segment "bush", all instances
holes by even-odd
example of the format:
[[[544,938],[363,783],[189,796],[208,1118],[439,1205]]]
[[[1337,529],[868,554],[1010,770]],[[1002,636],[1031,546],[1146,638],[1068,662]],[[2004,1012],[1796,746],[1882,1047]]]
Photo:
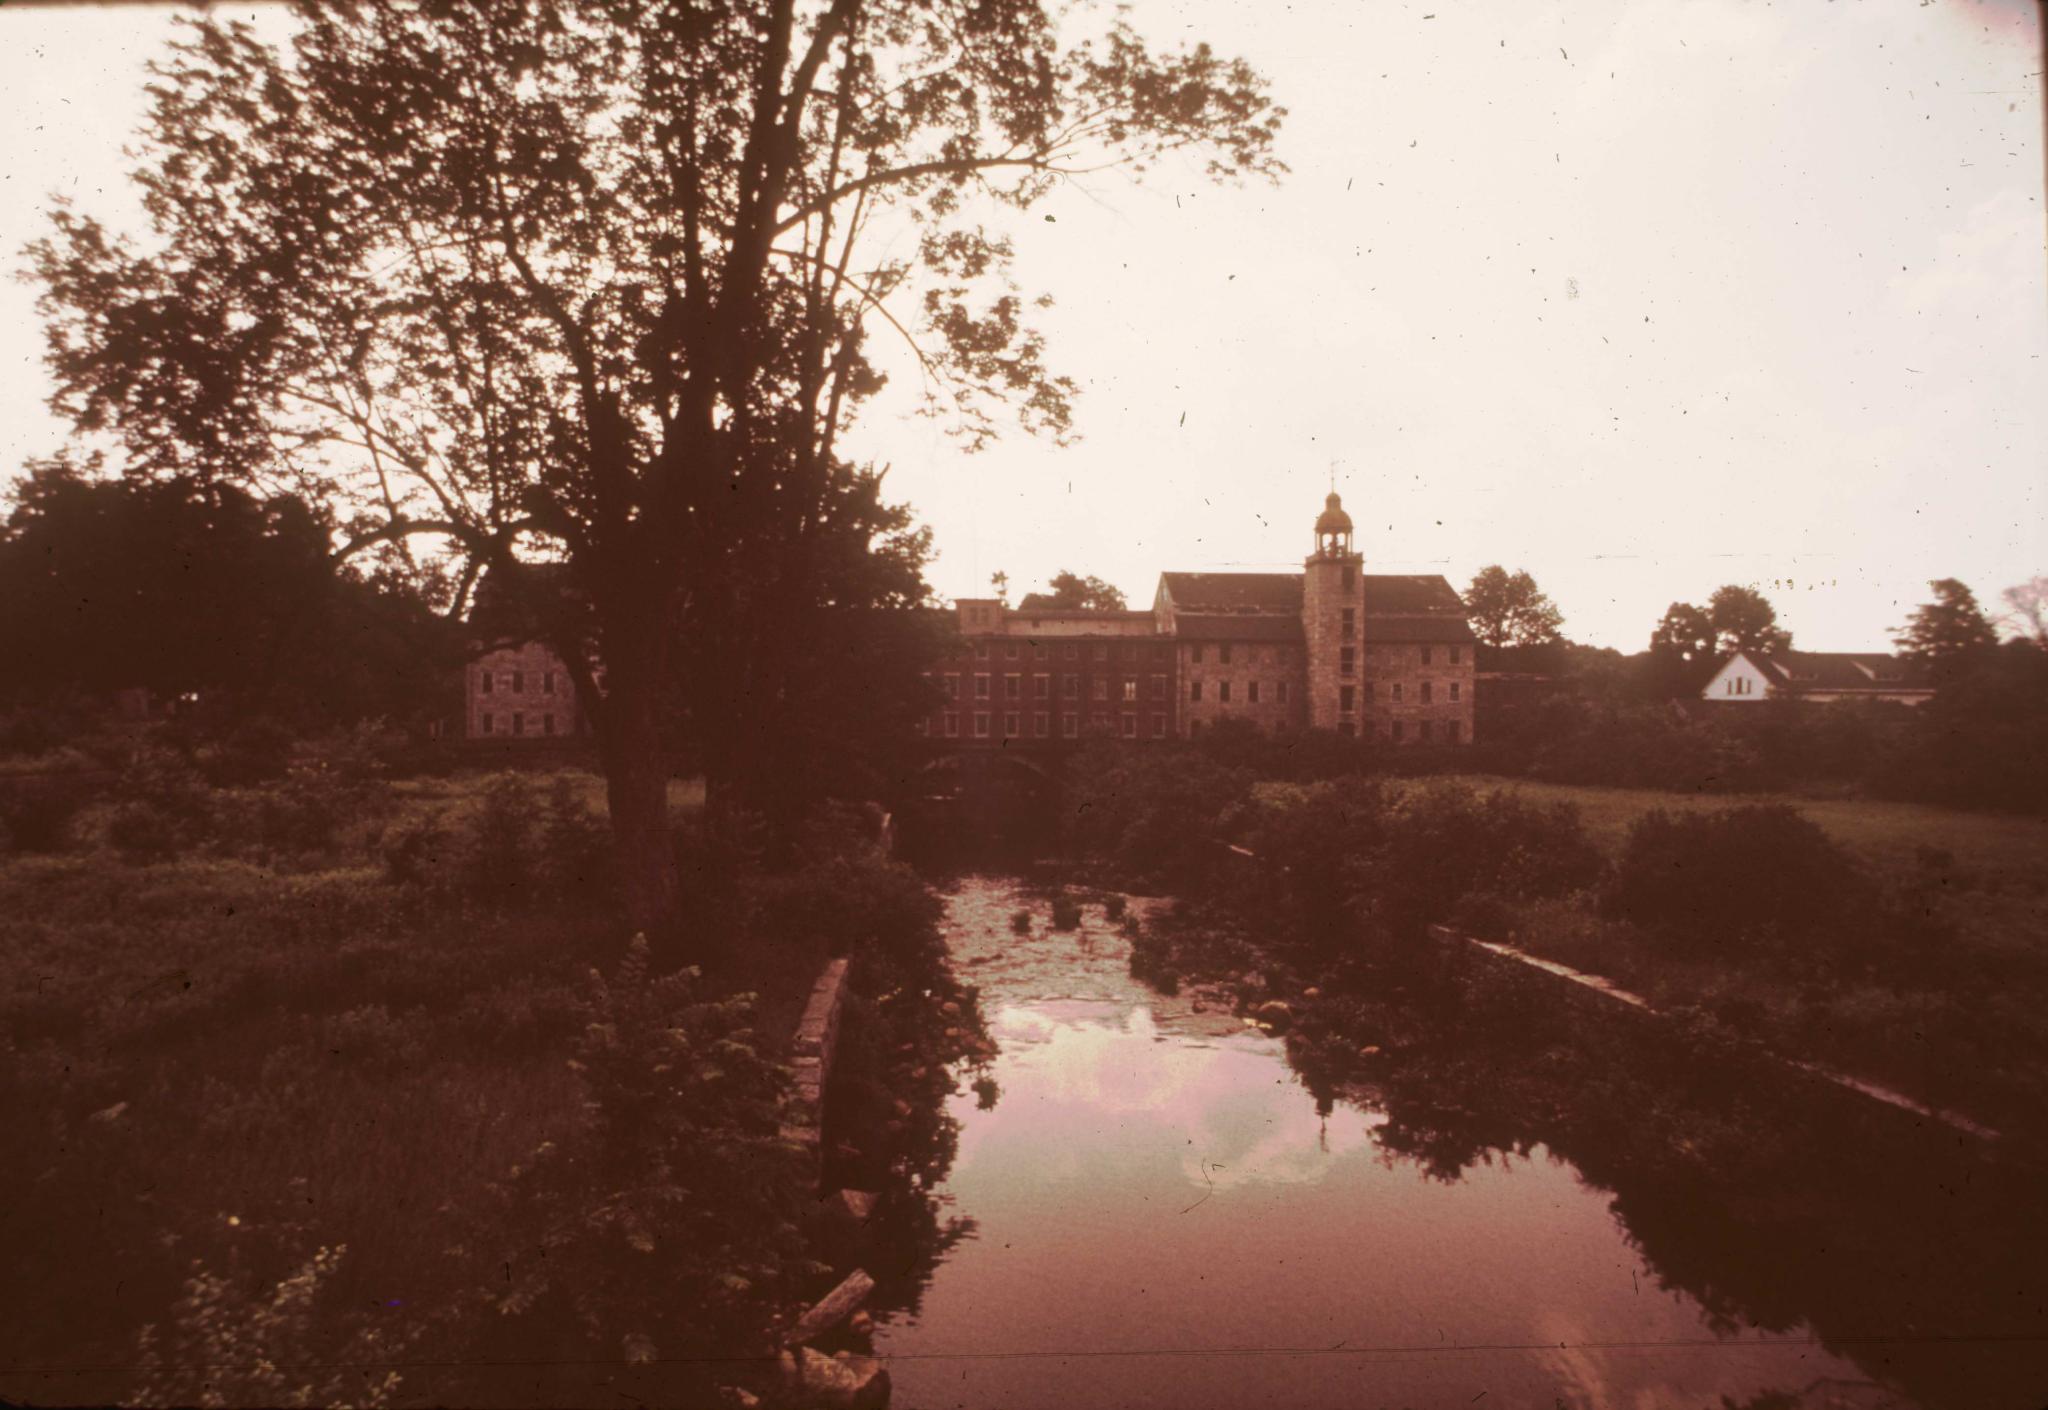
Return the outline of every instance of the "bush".
[[[1875,890],[1827,833],[1796,810],[1781,804],[1672,815],[1658,809],[1633,824],[1603,905],[1607,913],[1660,932],[1684,944],[1707,951],[1748,948],[1784,937],[1840,937],[1875,924]]]
[[[523,890],[531,892],[537,879],[533,871],[532,791],[524,778],[509,771],[492,777],[484,786],[477,807],[468,819],[457,860],[463,892],[484,901],[507,904]]]
[[[1079,904],[1066,894],[1062,893],[1054,897],[1051,907],[1051,925],[1053,929],[1063,931],[1076,929],[1081,924],[1082,914]]]
[[[85,800],[85,789],[78,781],[59,777],[0,780],[0,848],[23,853],[61,852],[71,842],[71,827]]]
[[[216,787],[247,787],[283,778],[289,768],[294,740],[293,732],[280,722],[265,717],[242,722],[211,748],[200,752],[205,778]]]
[[[1069,841],[1078,850],[1104,858],[1134,876],[1188,884],[1213,869],[1219,838],[1217,822],[1242,802],[1251,784],[1251,773],[1222,764],[1200,750],[1182,746],[1133,748],[1111,744],[1090,749],[1068,763],[1065,786]]]
[[[173,859],[198,842],[191,825],[158,805],[144,799],[126,799],[116,805],[109,819],[107,838],[130,862],[147,863]]]
[[[587,897],[601,893],[615,880],[615,855],[609,825],[585,808],[568,778],[557,777],[550,788],[539,832],[537,867],[539,878],[550,893],[560,896]]]

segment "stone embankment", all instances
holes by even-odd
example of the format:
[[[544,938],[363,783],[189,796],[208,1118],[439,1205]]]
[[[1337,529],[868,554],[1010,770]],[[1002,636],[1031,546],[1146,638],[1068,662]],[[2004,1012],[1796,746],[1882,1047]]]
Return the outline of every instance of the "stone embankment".
[[[1588,1000],[1599,1009],[1659,1019],[1666,1017],[1644,998],[1605,979],[1500,943],[1466,935],[1444,925],[1431,925],[1429,934],[1440,942],[1461,946],[1500,962],[1520,966],[1548,977],[1567,998]],[[1997,1140],[2000,1133],[1959,1113],[1937,1109],[1890,1088],[1813,1063],[1778,1057],[1789,1078],[1874,1100],[1925,1121],[1932,1121],[1980,1140]]]
[[[884,1410],[891,1396],[890,1376],[877,1359],[843,1352],[827,1356],[806,1344],[847,1323],[860,1330],[868,1315],[860,1308],[876,1286],[867,1271],[856,1268],[779,1337],[777,1404],[831,1410]],[[792,1074],[792,1108],[782,1130],[785,1138],[804,1148],[814,1178],[823,1182],[826,1099],[847,996],[851,958],[831,959],[816,981],[792,1036],[789,1064]],[[879,1197],[872,1192],[842,1189],[819,1192],[817,1212],[826,1225],[859,1227],[872,1217]],[[759,1403],[751,1394],[734,1389],[727,1394],[738,1405]]]

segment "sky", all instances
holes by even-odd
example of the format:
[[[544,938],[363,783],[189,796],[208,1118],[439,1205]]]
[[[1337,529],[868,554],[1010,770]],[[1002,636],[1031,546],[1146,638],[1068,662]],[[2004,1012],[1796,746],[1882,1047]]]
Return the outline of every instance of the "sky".
[[[1082,385],[1074,443],[1063,448],[1018,432],[978,455],[913,411],[914,375],[873,403],[850,449],[889,468],[887,487],[933,528],[939,555],[928,575],[943,596],[982,596],[998,570],[1020,594],[1064,568],[1104,577],[1147,604],[1160,571],[1297,568],[1334,476],[1371,572],[1442,573],[1459,587],[1487,563],[1528,569],[1559,604],[1573,639],[1638,650],[1667,605],[1733,582],[1759,586],[1808,649],[1881,650],[1936,577],[1960,577],[1990,606],[2002,589],[2048,571],[2048,290],[2039,12],[2032,0],[1605,0],[1395,3],[1132,0],[1130,22],[1155,43],[1206,41],[1259,67],[1290,114],[1279,147],[1292,172],[1278,185],[1217,186],[1168,168],[1139,183],[1105,172],[1067,186],[1015,226],[1020,283],[1057,299],[1045,320],[1056,365]],[[141,117],[142,67],[170,30],[169,9],[0,7],[0,270],[12,275],[59,189],[96,214],[135,220],[120,151]],[[63,445],[67,428],[49,414],[33,289],[7,278],[0,298],[0,478]]]

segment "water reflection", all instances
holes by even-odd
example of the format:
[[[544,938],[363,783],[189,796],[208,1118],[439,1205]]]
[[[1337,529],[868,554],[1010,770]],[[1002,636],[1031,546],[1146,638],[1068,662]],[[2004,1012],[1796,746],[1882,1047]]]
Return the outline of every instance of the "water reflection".
[[[1126,943],[1092,906],[1079,933],[1049,931],[1044,902],[1013,882],[976,877],[955,890],[950,918],[960,975],[981,987],[983,1010],[1002,1050],[989,1072],[1001,1095],[990,1109],[966,1091],[949,1104],[959,1143],[942,1193],[979,1231],[925,1272],[923,1290],[877,1332],[904,1406],[1432,1405],[1648,1406],[1737,1403],[1782,1387],[1822,1387],[1795,1404],[1907,1404],[1822,1347],[1800,1321],[1737,1330],[1645,1260],[1606,1195],[1543,1143],[1514,1140],[1418,1162],[1394,1139],[1385,1110],[1311,1093],[1273,1037],[1251,1031],[1199,989],[1164,998],[1129,979]],[[1030,936],[1012,934],[1011,913],[1027,905],[1035,915]]]

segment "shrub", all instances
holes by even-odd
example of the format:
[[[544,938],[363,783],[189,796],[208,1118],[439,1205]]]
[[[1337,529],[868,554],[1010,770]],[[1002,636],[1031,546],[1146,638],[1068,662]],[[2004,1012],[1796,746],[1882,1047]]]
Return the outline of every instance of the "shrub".
[[[1019,935],[1030,935],[1032,928],[1032,915],[1028,909],[1019,909],[1013,913],[1010,919],[1010,926],[1013,933]]]
[[[539,833],[538,877],[551,893],[562,896],[588,897],[604,891],[615,875],[614,849],[608,824],[585,808],[568,778],[556,777],[550,789]]]
[[[1088,751],[1068,764],[1065,807],[1070,843],[1080,850],[1105,858],[1130,874],[1181,883],[1199,878],[1213,867],[1219,839],[1216,822],[1241,803],[1248,791],[1252,775],[1241,769],[1228,767],[1196,749],[1174,746],[1138,749],[1109,745]]]
[[[387,876],[395,885],[430,890],[448,884],[453,878],[453,843],[438,814],[430,814],[400,825],[384,833],[379,848]]]
[[[208,782],[219,787],[251,786],[284,777],[289,767],[294,739],[292,731],[282,723],[268,718],[259,718],[240,723],[215,745],[201,753],[203,771]]]
[[[1062,893],[1054,897],[1051,907],[1051,924],[1053,929],[1063,931],[1075,929],[1080,925],[1082,917],[1081,909],[1078,903],[1066,894]]]
[[[510,901],[523,890],[532,891],[536,879],[532,871],[532,793],[525,779],[510,772],[496,775],[485,783],[477,806],[466,821],[457,862],[463,891],[477,898],[502,904]]]
[[[118,802],[108,820],[107,838],[130,862],[145,863],[172,859],[197,842],[190,825],[158,805],[143,799],[128,799]]]
[[[17,852],[59,852],[69,845],[72,825],[85,800],[85,790],[78,781],[59,777],[0,780],[0,847]]]
[[[1641,817],[1632,827],[1604,903],[1608,913],[1661,932],[1688,945],[1706,949],[1745,948],[1782,936],[1837,937],[1873,922],[1874,891],[1849,858],[1819,827],[1790,806],[1769,805],[1674,815],[1658,810]]]

